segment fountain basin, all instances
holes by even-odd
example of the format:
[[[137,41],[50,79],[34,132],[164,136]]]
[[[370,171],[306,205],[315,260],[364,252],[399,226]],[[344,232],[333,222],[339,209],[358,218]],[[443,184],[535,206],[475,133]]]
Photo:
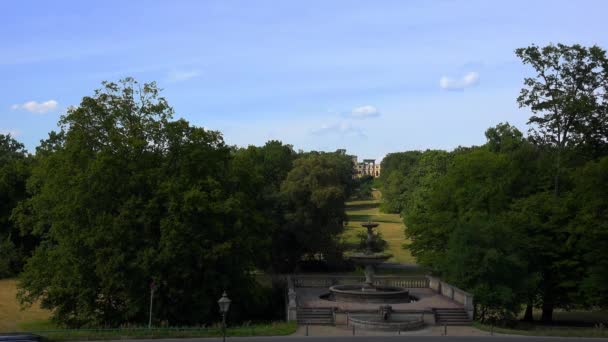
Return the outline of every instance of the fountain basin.
[[[360,253],[354,253],[346,256],[351,260],[357,264],[364,265],[364,266],[369,265],[376,265],[382,263],[391,257],[391,254],[377,253],[372,254]]]
[[[409,303],[411,300],[408,290],[400,287],[390,286],[379,286],[367,287],[364,285],[336,285],[329,288],[331,294],[334,300],[338,301],[347,302],[380,303]]]
[[[384,320],[374,315],[368,315],[363,314],[359,315],[351,315],[349,318],[349,324],[362,329],[393,331],[403,331],[420,329],[424,327],[424,322],[422,318],[409,315],[404,317],[399,317],[402,315],[393,315],[390,319]]]

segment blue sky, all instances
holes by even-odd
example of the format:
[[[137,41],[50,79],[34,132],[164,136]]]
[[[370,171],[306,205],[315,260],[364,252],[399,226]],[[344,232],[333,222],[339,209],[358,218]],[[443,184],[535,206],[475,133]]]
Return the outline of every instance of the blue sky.
[[[563,43],[597,44],[608,49],[608,27],[605,16],[608,11],[608,1],[299,1],[6,1],[0,3],[0,133],[12,133],[32,151],[46,137],[68,105],[77,105],[83,96],[92,94],[102,81],[132,76],[141,81],[157,81],[176,113],[193,124],[222,131],[228,144],[259,145],[272,138],[294,145],[295,149],[332,151],[341,147],[363,158],[380,158],[388,152],[432,148],[451,149],[459,145],[483,144],[483,130],[506,120],[524,130],[529,113],[517,107],[516,100],[523,78],[531,72],[516,59],[514,49],[532,44]]]

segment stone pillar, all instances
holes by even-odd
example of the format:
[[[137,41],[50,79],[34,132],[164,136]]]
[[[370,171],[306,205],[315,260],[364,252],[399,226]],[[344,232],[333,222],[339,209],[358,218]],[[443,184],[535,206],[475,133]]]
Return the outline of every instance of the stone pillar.
[[[369,265],[369,264],[365,266],[365,282],[368,286],[373,287],[373,283],[374,269],[373,265]]]
[[[365,228],[367,228],[366,251],[367,254],[371,254],[373,253],[372,249],[373,235],[372,230],[373,228],[369,226]]]

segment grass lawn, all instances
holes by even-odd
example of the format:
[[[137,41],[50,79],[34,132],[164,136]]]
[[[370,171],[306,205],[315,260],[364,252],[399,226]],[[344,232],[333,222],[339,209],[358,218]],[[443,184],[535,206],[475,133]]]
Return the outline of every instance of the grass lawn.
[[[80,340],[115,340],[128,338],[132,339],[145,338],[162,338],[217,337],[222,336],[222,332],[221,327],[215,326],[213,327],[186,327],[156,328],[148,329],[144,327],[132,328],[110,329],[83,329],[40,331],[30,330],[34,333],[45,337],[53,341]],[[293,322],[274,322],[266,324],[257,324],[229,327],[226,332],[226,336],[281,336],[293,334],[297,328],[297,323]]]
[[[377,198],[379,194],[376,191],[375,195],[376,199],[352,201],[346,203],[347,213],[349,220],[344,233],[343,238],[347,243],[357,243],[357,234],[361,232],[365,232],[365,228],[361,227],[361,222],[372,221],[379,223],[379,226],[375,230],[380,232],[389,245],[386,252],[394,255],[387,261],[392,262],[414,264],[415,260],[408,250],[403,249],[403,244],[409,241],[404,237],[404,225],[399,215],[381,213],[379,209],[379,201]]]
[[[154,328],[150,330],[145,328],[101,329],[79,329],[66,330],[56,327],[49,319],[51,313],[36,306],[22,310],[15,296],[17,291],[15,279],[2,279],[0,283],[0,333],[24,331],[32,332],[48,338],[53,341],[95,339],[93,340],[120,339],[124,337],[135,338],[167,338],[190,337],[208,337],[221,336],[221,329],[216,327]],[[227,336],[255,336],[288,335],[296,331],[298,325],[293,322],[273,322],[266,324],[254,324],[242,326],[228,327]]]
[[[515,329],[495,327],[493,329],[494,332],[500,334],[522,335],[533,336],[551,336],[574,337],[608,337],[608,327],[598,328],[600,327],[582,327],[560,326],[555,326],[535,325],[525,329]],[[476,322],[472,325],[484,331],[491,331],[491,325],[483,324]]]
[[[534,317],[536,322],[532,323],[522,322],[517,322],[515,327],[511,328],[494,327],[494,332],[504,334],[520,335],[539,336],[589,337],[608,337],[608,311],[558,310],[554,311],[553,315],[554,325],[545,325],[538,322],[541,314],[541,310],[534,310]],[[473,325],[482,330],[489,331],[492,329],[490,325],[476,322]],[[603,326],[598,325],[601,322]]]
[[[16,297],[17,290],[16,285],[16,280],[12,279],[2,279],[0,282],[0,332],[21,331],[29,329],[28,324],[53,328],[48,321],[51,312],[41,309],[37,304],[22,311]]]

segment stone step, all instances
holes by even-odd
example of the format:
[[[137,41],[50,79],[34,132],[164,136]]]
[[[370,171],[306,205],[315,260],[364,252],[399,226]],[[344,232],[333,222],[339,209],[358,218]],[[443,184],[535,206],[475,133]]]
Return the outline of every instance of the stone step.
[[[334,325],[333,308],[298,308],[297,313],[297,320],[298,324],[303,325],[315,325],[313,324],[322,325]]]
[[[472,324],[472,321],[463,321],[461,322],[437,322],[438,325],[457,326],[467,326]]]
[[[328,312],[330,313],[334,310],[331,308],[298,308],[297,310],[300,312]]]
[[[333,316],[333,313],[331,312],[312,312],[302,311],[298,311],[298,314],[305,315],[316,315],[329,316]]]
[[[450,317],[444,317],[440,316],[436,318],[438,319],[436,320],[451,321],[466,320],[470,320],[468,316]]]
[[[298,325],[334,325],[334,322],[331,320],[297,320]]]
[[[462,312],[465,310],[462,308],[443,308],[439,309],[435,309],[436,312]]]
[[[461,312],[463,313],[436,313],[437,316],[453,317],[458,316],[468,316],[466,312]]]
[[[465,310],[461,308],[448,308],[446,309],[435,309],[435,313],[436,323],[439,325],[471,325],[472,321]]]

